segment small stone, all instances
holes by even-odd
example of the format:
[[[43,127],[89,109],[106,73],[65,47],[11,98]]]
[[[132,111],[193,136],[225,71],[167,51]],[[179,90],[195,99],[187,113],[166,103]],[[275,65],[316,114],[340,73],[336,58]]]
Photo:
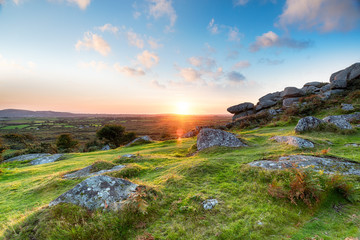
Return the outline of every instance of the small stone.
[[[341,109],[345,111],[353,111],[354,109],[354,108],[352,104],[348,104],[342,103],[341,105]]]
[[[205,200],[202,204],[203,204],[203,208],[206,210],[208,210],[212,209],[218,204],[218,200],[216,199],[209,199]]]
[[[271,137],[270,140],[274,140],[278,142],[283,143],[294,146],[300,148],[314,148],[314,144],[313,143],[309,141],[298,137],[292,136],[273,136],[275,137]]]

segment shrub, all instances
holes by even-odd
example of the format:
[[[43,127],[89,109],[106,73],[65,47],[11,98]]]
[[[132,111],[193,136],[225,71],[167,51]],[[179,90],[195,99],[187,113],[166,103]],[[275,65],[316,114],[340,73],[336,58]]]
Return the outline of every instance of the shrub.
[[[29,134],[22,134],[10,133],[2,136],[2,137],[5,141],[11,150],[12,149],[19,150],[27,147],[29,143],[33,142],[35,139],[33,135]]]
[[[97,172],[103,170],[107,170],[112,168],[116,165],[108,161],[104,161],[100,160],[98,161],[97,161],[92,164],[92,168],[90,172]]]
[[[89,152],[101,150],[103,144],[99,142],[95,139],[93,140],[92,140],[86,143],[83,150],[85,152]]]
[[[263,113],[254,114],[249,116],[244,117],[234,122],[232,125],[239,129],[250,128],[266,125],[268,123],[272,120],[272,116],[267,112],[263,112]]]
[[[136,135],[136,134],[132,132],[126,133],[124,127],[120,125],[105,125],[104,127],[97,131],[96,135],[100,140],[104,140],[107,144],[111,144],[115,146],[115,147],[119,147],[122,144],[127,143],[135,139]]]
[[[3,160],[5,160],[15,157],[25,154],[26,154],[26,151],[24,150],[15,150],[17,151],[12,150],[10,151],[6,151],[2,154]]]
[[[346,199],[353,203],[356,202],[360,201],[360,190],[359,186],[355,186],[353,183],[349,183],[345,182],[344,177],[340,175],[334,175],[330,178],[329,183],[329,185],[336,191],[343,195]]]
[[[110,176],[120,178],[130,178],[138,176],[143,169],[144,171],[144,167],[141,166],[135,163],[131,164],[126,165],[126,167],[118,171],[113,172],[108,174]]]
[[[62,152],[69,152],[75,148],[78,144],[78,141],[74,140],[72,136],[69,134],[62,134],[57,138],[56,143],[56,145],[59,151]]]
[[[315,173],[308,170],[299,169],[294,167],[290,170],[292,174],[290,182],[284,186],[280,185],[275,179],[268,187],[268,192],[272,197],[283,198],[290,200],[290,202],[296,205],[298,201],[304,202],[308,207],[312,207],[314,201],[317,202],[320,200],[321,192],[323,191],[319,177]]]
[[[52,144],[48,143],[41,143],[39,144],[38,143],[29,145],[28,146],[26,150],[27,153],[49,153],[53,154],[57,152],[57,151],[56,147]]]

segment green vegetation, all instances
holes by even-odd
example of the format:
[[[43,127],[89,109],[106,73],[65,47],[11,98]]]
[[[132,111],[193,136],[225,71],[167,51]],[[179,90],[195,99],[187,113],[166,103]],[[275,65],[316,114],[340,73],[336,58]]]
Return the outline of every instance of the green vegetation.
[[[69,134],[62,134],[59,136],[58,137],[56,141],[56,144],[58,151],[63,152],[69,152],[73,149],[78,145],[78,141],[74,140],[72,136]]]
[[[66,159],[47,164],[32,166],[24,162],[0,163],[0,238],[11,239],[186,239],[355,239],[360,237],[360,176],[331,176],[306,170],[293,169],[285,171],[275,170],[271,171],[249,166],[249,162],[265,159],[276,159],[281,156],[299,154],[332,157],[360,162],[360,152],[358,147],[344,146],[348,143],[360,143],[360,128],[345,133],[326,129],[301,134],[301,137],[312,141],[316,147],[311,149],[298,149],[292,146],[269,141],[270,136],[278,135],[285,136],[296,135],[294,128],[300,116],[296,113],[292,116],[284,116],[270,120],[265,114],[258,119],[247,119],[243,126],[238,126],[231,131],[246,142],[249,147],[239,148],[213,147],[197,153],[196,138],[167,140],[103,151],[67,154]],[[63,174],[94,164],[94,171],[112,168],[116,164],[126,165],[123,169],[106,174],[110,176],[124,178],[143,186],[126,201],[121,212],[101,211],[89,211],[81,207],[69,204],[62,204],[49,208],[48,203],[77,184],[83,179],[64,179]],[[324,105],[308,108],[300,110],[319,118],[342,112],[339,107],[340,99],[334,98]],[[356,106],[360,107],[359,93],[353,93],[342,97],[341,102],[352,103]],[[217,199],[219,203],[213,210],[203,210],[202,201],[213,198]],[[87,138],[89,148],[98,148],[100,143]],[[151,121],[131,121],[137,119],[130,119],[126,122],[146,124]],[[8,149],[2,154],[12,154],[15,150]],[[120,157],[126,154],[134,154],[133,158]],[[159,136],[171,130],[158,131]]]
[[[135,139],[136,138],[136,134],[132,132],[125,132],[125,128],[123,126],[119,125],[105,125],[105,126],[96,132],[96,136],[101,140],[105,140],[105,143],[118,147],[123,144],[127,143]]]

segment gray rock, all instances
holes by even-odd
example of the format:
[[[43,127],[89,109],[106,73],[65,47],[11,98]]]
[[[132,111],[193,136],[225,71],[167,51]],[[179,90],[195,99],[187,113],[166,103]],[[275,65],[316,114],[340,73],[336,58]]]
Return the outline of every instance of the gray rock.
[[[134,154],[125,154],[120,157],[122,158],[134,158],[137,156]]]
[[[348,82],[360,76],[360,63],[356,63],[344,69],[332,74],[330,78],[330,82],[332,83],[332,82],[340,80],[344,80]]]
[[[320,88],[321,93],[322,92],[326,92],[330,90],[331,88],[330,84],[331,83],[327,84]]]
[[[347,144],[344,146],[351,147],[360,147],[360,144],[354,143],[349,143],[351,144]]]
[[[334,80],[334,81],[330,83],[330,88],[333,89],[345,89],[347,86],[347,81],[344,79],[340,79],[338,80]]]
[[[306,86],[301,89],[307,94],[313,94],[319,92],[320,92],[320,88],[313,86]]]
[[[145,135],[147,136],[142,136],[135,139],[129,143],[124,146],[126,147],[130,146],[138,142],[152,142],[152,140],[149,136]]]
[[[107,170],[103,170],[96,172],[91,172],[93,166],[91,165],[89,166],[84,168],[73,173],[68,174],[64,175],[64,178],[67,179],[77,178],[84,177],[100,175],[104,173],[107,173],[123,169],[126,166],[122,165],[119,165]]]
[[[209,210],[214,208],[218,203],[218,200],[216,199],[208,199],[202,202],[203,206],[203,207],[205,210]]]
[[[233,121],[237,121],[235,120],[240,119],[247,116],[251,115],[255,113],[253,110],[249,110],[249,111],[242,112],[234,115],[232,119]]]
[[[111,149],[109,145],[106,145],[100,150],[105,151],[110,150]]]
[[[42,153],[38,154],[28,154],[22,155],[5,160],[4,162],[21,161],[25,161],[37,159],[43,157],[51,156],[51,154],[45,153]]]
[[[250,110],[252,110],[254,108],[254,104],[249,102],[244,102],[246,103],[243,103],[229,107],[227,110],[229,112],[233,114],[235,114]]]
[[[351,125],[346,119],[343,115],[339,115],[337,116],[330,116],[323,118],[323,121],[336,125],[339,129],[345,129],[343,130],[349,129],[353,129]]]
[[[300,148],[313,148],[314,146],[314,144],[313,143],[309,141],[298,137],[292,136],[275,136],[270,138],[270,140],[272,140],[276,141],[280,143],[284,143],[290,145]]]
[[[205,128],[200,131],[200,132],[197,137],[197,148],[199,151],[213,146],[217,146],[236,147],[242,147],[247,146],[247,145],[240,141],[234,134],[224,131],[216,129]]]
[[[194,128],[193,130],[191,130],[183,135],[182,138],[189,138],[197,136],[198,132],[198,130],[197,132]]]
[[[273,92],[275,93],[270,93],[265,95],[259,99],[259,102],[263,102],[269,100],[277,102],[278,101],[282,99],[281,94],[281,92]]]
[[[321,82],[313,81],[315,82],[311,82],[305,83],[303,87],[308,87],[312,86],[318,88],[324,87],[323,86],[327,83]]]
[[[64,155],[65,154],[53,154],[53,155],[41,157],[33,160],[33,161],[30,162],[31,165],[38,165],[42,164],[51,163],[56,161]]]
[[[299,98],[297,97],[293,98],[285,98],[283,101],[283,105],[282,103],[283,108],[288,108],[299,102]]]
[[[349,122],[351,123],[355,123],[359,121],[360,121],[360,112],[356,112],[352,114],[340,115],[341,116]]]
[[[269,108],[277,104],[277,102],[272,100],[264,100],[266,101],[261,101],[257,104],[255,109],[257,110],[255,111],[259,111],[263,109]]]
[[[84,207],[90,210],[101,208],[108,208],[115,211],[119,210],[122,204],[121,202],[129,197],[133,193],[135,192],[138,185],[124,179],[116,178],[105,176],[99,175],[87,179],[77,185],[72,189],[65,193],[61,195],[50,203],[49,206],[53,206],[62,203],[70,203]]]
[[[327,174],[332,174],[339,173],[345,175],[360,175],[360,164],[358,163],[343,161],[335,159],[329,158],[324,158],[311,156],[297,155],[289,155],[291,156],[280,157],[277,161],[267,160],[259,161],[255,161],[248,164],[252,166],[261,167],[267,169],[283,169],[296,167],[297,168],[306,168],[317,171],[322,171]]]
[[[301,97],[305,95],[305,92],[302,90],[295,87],[286,87],[282,93],[281,92],[281,97],[286,98],[290,98]]]
[[[299,120],[295,128],[295,132],[300,133],[301,133],[315,129],[321,124],[325,122],[324,121],[312,116],[308,116],[308,117],[303,118]]]
[[[345,111],[353,111],[354,109],[354,108],[352,104],[348,104],[342,103],[341,105],[341,109]]]

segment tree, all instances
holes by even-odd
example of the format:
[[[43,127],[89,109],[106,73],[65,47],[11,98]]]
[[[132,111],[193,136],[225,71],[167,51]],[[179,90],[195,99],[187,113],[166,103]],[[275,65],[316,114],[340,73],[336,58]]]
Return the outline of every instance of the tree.
[[[60,152],[69,152],[73,149],[78,145],[78,141],[74,140],[72,136],[69,134],[61,134],[61,135],[57,137],[56,144],[57,147]]]
[[[132,132],[125,132],[125,128],[123,126],[119,125],[106,125],[99,130],[98,130],[96,134],[97,136],[100,140],[104,140],[107,144],[111,144],[115,146],[115,147],[119,147],[122,144],[132,141],[136,136],[136,134]]]

